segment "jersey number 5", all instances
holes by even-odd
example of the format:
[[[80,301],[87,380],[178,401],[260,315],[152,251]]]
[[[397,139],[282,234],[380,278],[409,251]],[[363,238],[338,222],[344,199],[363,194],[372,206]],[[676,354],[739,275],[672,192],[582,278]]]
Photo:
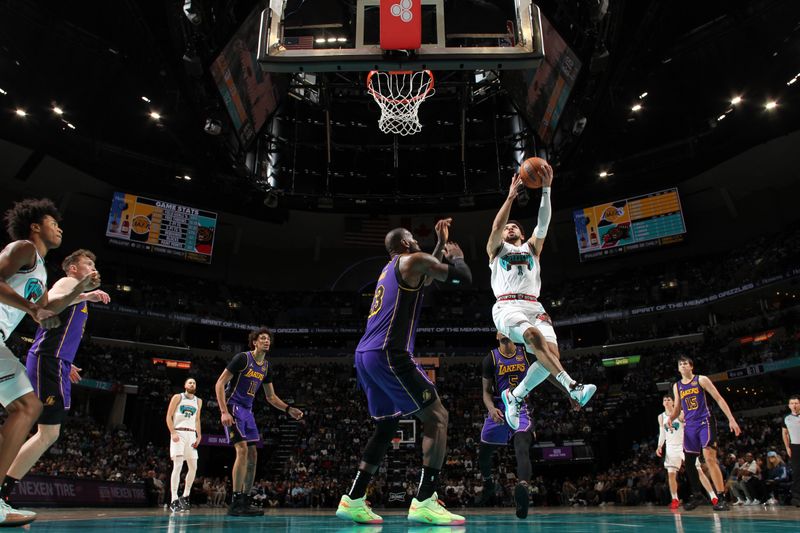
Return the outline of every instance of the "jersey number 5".
[[[370,318],[376,314],[381,310],[382,306],[385,289],[383,285],[379,285],[376,289],[368,318]]]

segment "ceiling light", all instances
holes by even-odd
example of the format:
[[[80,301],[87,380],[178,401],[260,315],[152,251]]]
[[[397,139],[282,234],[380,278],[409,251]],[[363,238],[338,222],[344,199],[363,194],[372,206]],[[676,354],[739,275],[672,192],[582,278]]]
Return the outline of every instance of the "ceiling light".
[[[24,117],[27,116],[27,112],[23,109],[22,108],[18,108],[15,110],[15,114],[20,117]]]
[[[735,105],[739,104],[742,100],[743,99],[739,96],[735,96],[735,97],[731,99],[730,103],[733,105]]]
[[[347,40],[347,38],[345,37],[338,37],[337,40],[339,42],[346,42]]]
[[[150,103],[151,101],[148,97],[144,96],[141,96],[141,100],[142,100],[147,103]]]
[[[631,107],[631,111],[636,112],[637,112],[642,109],[642,106],[639,104],[635,104],[635,105]]]
[[[63,109],[57,106],[53,106],[52,111],[57,115],[63,115],[64,112]]]
[[[152,111],[149,114],[150,117],[154,120],[160,120],[161,116],[158,112]]]
[[[333,37],[329,38],[327,40],[328,43],[332,43],[337,41],[337,38]]]
[[[318,38],[314,41],[318,44],[322,44],[326,43],[326,39],[324,38]]]
[[[797,79],[797,77],[795,77],[788,81],[786,85],[791,85],[795,83]],[[0,89],[0,92],[2,92],[2,89]]]
[[[716,119],[719,121],[720,121],[727,117],[725,116],[727,115],[723,114],[721,115]]]
[[[0,94],[5,95],[9,94],[4,89],[0,88]]]
[[[639,95],[639,99],[644,99],[648,94],[648,92],[643,92],[643,93]]]
[[[773,101],[768,101],[765,105],[765,109],[767,110],[771,110],[777,107],[777,102]]]
[[[69,129],[75,130],[77,128],[71,123],[67,122],[66,125]]]
[[[601,171],[599,174],[599,177],[607,177],[608,175],[609,174],[605,171]]]
[[[191,181],[192,177],[188,175],[184,175],[183,178],[183,179],[187,181]]]

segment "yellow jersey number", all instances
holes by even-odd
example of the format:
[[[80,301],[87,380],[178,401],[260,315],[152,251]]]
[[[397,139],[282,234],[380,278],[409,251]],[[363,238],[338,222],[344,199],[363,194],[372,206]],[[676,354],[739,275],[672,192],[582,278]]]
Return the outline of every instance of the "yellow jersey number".
[[[370,318],[376,314],[380,311],[382,307],[385,288],[383,285],[378,285],[376,289],[370,311],[368,318]]]
[[[687,410],[691,411],[693,410],[697,410],[698,408],[698,404],[697,397],[695,396],[691,396],[686,398],[686,400]]]
[[[251,396],[255,396],[256,393],[260,384],[256,381],[252,381],[247,392],[247,394]]]

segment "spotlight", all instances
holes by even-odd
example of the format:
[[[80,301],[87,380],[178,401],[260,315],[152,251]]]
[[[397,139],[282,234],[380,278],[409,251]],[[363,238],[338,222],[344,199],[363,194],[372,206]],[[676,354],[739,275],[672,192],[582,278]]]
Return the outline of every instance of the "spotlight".
[[[66,125],[69,129],[75,130],[77,128],[71,123],[67,122]]]
[[[192,180],[191,176],[187,175],[185,175],[184,174],[183,179],[187,181],[191,181]]]
[[[323,44],[327,42],[325,38],[318,38],[314,41],[318,44]]]
[[[208,134],[214,136],[220,135],[222,131],[222,125],[220,121],[212,118],[207,118],[204,127],[204,131]]]
[[[337,40],[339,42],[347,42],[347,38],[343,37],[338,37]]]
[[[740,96],[736,96],[730,100],[730,102],[732,105],[736,105],[740,103],[742,100],[742,98]]]
[[[604,178],[608,176],[609,175],[607,171],[602,171],[598,173],[599,177]]]
[[[795,83],[797,79],[797,77],[794,77],[785,84],[788,86],[789,86]],[[2,89],[0,89],[0,92],[2,92]]]
[[[149,114],[150,118],[157,121],[161,119],[161,115],[158,112],[152,111]]]
[[[646,91],[639,95],[639,99],[643,99],[648,96],[648,91],[647,93]]]
[[[60,116],[64,113],[63,109],[59,107],[54,105],[52,109],[55,114]]]
[[[720,115],[717,119],[719,121],[720,121],[726,118],[726,114],[724,114]]]
[[[152,101],[146,96],[141,96],[141,100],[142,100],[147,103],[149,103]]]
[[[23,109],[22,108],[18,108],[15,110],[15,114],[20,117],[25,117],[27,116],[27,112]]]
[[[767,110],[771,110],[777,107],[777,102],[775,101],[768,101],[765,105],[765,109]]]
[[[0,94],[5,95],[9,94],[7,92],[7,91],[1,88],[0,89]]]
[[[635,104],[635,105],[631,107],[631,111],[636,112],[640,111],[642,108],[643,107],[639,104]]]

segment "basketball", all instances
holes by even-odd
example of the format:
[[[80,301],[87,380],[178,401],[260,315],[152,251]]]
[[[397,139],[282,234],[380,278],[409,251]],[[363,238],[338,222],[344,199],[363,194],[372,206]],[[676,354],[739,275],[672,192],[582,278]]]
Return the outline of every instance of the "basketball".
[[[541,178],[536,172],[545,165],[547,165],[547,161],[538,157],[532,157],[527,159],[520,165],[518,173],[526,187],[533,189],[542,187],[542,182]]]

